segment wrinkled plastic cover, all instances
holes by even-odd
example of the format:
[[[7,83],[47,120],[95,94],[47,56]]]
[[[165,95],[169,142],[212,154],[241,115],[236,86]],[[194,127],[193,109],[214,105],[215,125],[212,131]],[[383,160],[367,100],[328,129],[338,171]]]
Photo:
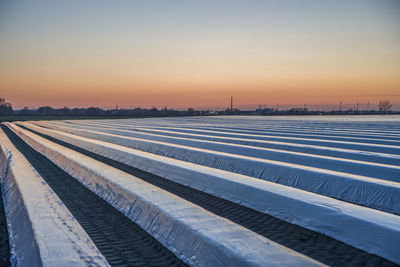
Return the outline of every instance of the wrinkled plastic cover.
[[[307,161],[314,161],[321,166],[330,165],[337,168],[341,166],[343,171],[362,169],[371,175],[364,176],[330,170],[274,160],[246,156],[237,154],[247,149],[242,147],[230,147],[229,153],[221,152],[221,147],[212,143],[202,144],[202,148],[188,146],[125,136],[120,136],[110,133],[106,133],[90,130],[81,130],[62,127],[64,131],[90,138],[124,146],[201,165],[241,174],[282,184],[353,203],[396,214],[400,214],[400,183],[394,181],[399,181],[400,167],[389,165],[357,162],[352,164],[348,161],[336,161],[332,159],[308,158],[303,155],[289,154],[284,155],[285,160],[292,158],[292,162]],[[30,124],[23,124],[36,130],[41,130]],[[374,173],[377,178],[380,173],[385,179],[373,178]],[[347,169],[342,166],[347,163]]]
[[[398,251],[398,245],[400,238],[400,216],[352,204],[342,201],[278,184],[242,175],[185,162],[101,141],[78,136],[53,130],[41,129],[41,132],[45,133],[67,142],[118,161],[175,181],[271,215],[284,220],[327,235],[368,252],[381,256],[395,262],[400,263],[400,255]]]
[[[215,215],[197,206],[170,193],[114,168],[33,134],[14,125],[8,124],[12,130],[38,151],[52,160],[56,164],[104,199],[131,219],[188,264],[200,266],[304,266],[319,266],[323,264],[282,246],[247,229],[228,220]]]
[[[76,220],[52,190],[32,167],[23,156],[12,144],[0,128],[0,175],[2,186],[2,190],[11,250],[11,265],[17,266],[109,266],[103,255],[99,251]]]
[[[347,157],[344,157],[343,153],[324,155],[313,153],[300,145],[304,151],[292,151],[286,146],[279,148],[270,148],[253,145],[246,145],[235,143],[228,143],[229,139],[213,140],[216,136],[208,135],[201,135],[193,134],[189,135],[185,132],[176,131],[184,136],[172,136],[165,130],[157,130],[162,126],[150,128],[135,127],[121,124],[104,124],[86,122],[85,124],[80,123],[68,123],[64,121],[50,122],[44,122],[41,121],[32,123],[49,128],[76,134],[94,139],[105,138],[112,141],[113,136],[122,136],[131,137],[129,144],[134,148],[157,154],[169,156],[163,149],[159,148],[158,144],[166,144],[173,147],[196,148],[201,148],[209,150],[265,159],[271,159],[278,161],[319,168],[336,171],[361,175],[397,182],[400,181],[399,177],[400,167],[400,156],[390,154],[374,153],[368,153],[368,159],[363,158],[367,156],[360,151],[347,152]],[[151,142],[155,147],[152,151],[148,151],[149,147],[141,143],[144,141]],[[396,157],[391,162],[381,163],[380,159],[384,156],[388,157],[385,159]],[[373,142],[381,141],[381,139],[372,139]],[[123,140],[116,139],[116,142],[122,142]],[[143,130],[150,129],[151,131],[144,132]],[[177,153],[171,153],[172,156]]]
[[[399,149],[395,149],[393,144],[397,145],[398,142],[391,140],[389,150],[393,152],[393,147],[398,154],[389,153],[386,146],[374,146],[375,143],[380,141],[370,139],[369,133],[358,133],[358,138],[352,141],[361,139],[368,136],[369,143],[366,143],[358,149],[353,149],[347,146],[340,146],[340,141],[316,144],[312,141],[307,144],[295,142],[297,140],[289,139],[282,140],[278,139],[270,140],[263,137],[264,135],[249,136],[252,130],[258,130],[262,134],[273,129],[278,125],[261,127],[246,123],[246,128],[241,128],[241,135],[232,132],[232,128],[238,127],[238,120],[233,120],[228,123],[223,124],[224,129],[219,129],[219,132],[213,131],[208,131],[194,132],[190,130],[201,125],[208,125],[207,130],[210,130],[208,120],[203,118],[198,120],[197,124],[187,124],[181,117],[178,124],[185,128],[174,128],[174,123],[166,119],[159,126],[156,121],[148,119],[148,126],[141,125],[142,120],[130,120],[107,122],[90,120],[80,121],[64,121],[32,122],[36,124],[69,125],[67,126],[82,128],[90,126],[101,127],[101,129],[112,129],[117,130],[125,129],[133,131],[138,134],[157,134],[172,137],[179,137],[194,138],[197,140],[202,140],[213,141],[259,147],[281,149],[286,151],[301,152],[319,155],[332,156],[336,158],[341,157],[351,159],[392,164],[399,165],[400,161]],[[307,121],[307,129],[302,129],[303,136],[309,137],[311,132],[315,132],[317,126]],[[387,145],[388,132],[380,132],[378,137],[384,139]],[[293,128],[281,130],[278,136],[280,136],[288,131],[291,132]],[[331,134],[335,134],[335,130],[331,129],[326,131]],[[366,150],[370,147],[374,147],[373,151]],[[280,124],[286,123],[281,120]]]

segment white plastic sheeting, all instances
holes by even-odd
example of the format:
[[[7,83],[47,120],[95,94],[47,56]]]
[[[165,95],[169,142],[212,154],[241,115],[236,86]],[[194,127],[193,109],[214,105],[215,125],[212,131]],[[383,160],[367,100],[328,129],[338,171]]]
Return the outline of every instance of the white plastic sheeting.
[[[143,140],[152,144],[183,145],[185,149],[202,148],[220,152],[235,154],[252,157],[268,159],[307,166],[326,169],[336,171],[349,173],[393,181],[400,182],[399,174],[400,172],[400,166],[392,164],[385,164],[373,162],[336,157],[297,152],[280,149],[276,149],[228,143],[184,137],[176,137],[163,135],[162,133],[151,133],[112,128],[108,126],[69,125],[66,127],[44,122],[34,122],[34,123],[45,127],[105,141],[113,142],[113,136],[125,136],[135,138],[130,141],[126,140],[122,144],[123,140],[114,139],[119,144],[157,154],[168,156],[162,149],[156,149],[150,150],[150,145],[141,145]],[[177,153],[169,153],[174,155]],[[191,160],[191,157],[186,158]],[[157,148],[159,146],[152,146]]]
[[[61,201],[43,179],[32,167],[23,156],[12,144],[0,128],[0,174],[9,238],[11,249],[11,265],[17,266],[109,266],[103,255],[99,251],[83,229]]]
[[[301,226],[327,235],[368,252],[381,256],[400,264],[400,257],[397,246],[400,239],[400,216],[367,208],[285,186],[241,175],[160,156],[96,140],[65,133],[58,132],[57,137],[67,142],[113,159],[175,181],[226,199],[271,215]],[[32,136],[32,134],[24,130],[19,130],[17,126],[11,125],[20,135]]]
[[[307,134],[301,137],[295,137],[285,136],[285,134],[275,135],[268,135],[268,129],[264,133],[252,134],[251,131],[243,132],[237,132],[227,129],[200,129],[195,126],[174,127],[174,125],[163,126],[157,125],[146,126],[112,123],[103,123],[99,122],[95,123],[87,122],[79,122],[79,124],[86,125],[94,125],[106,127],[110,126],[115,128],[128,129],[134,128],[135,130],[147,132],[160,132],[172,136],[183,136],[181,135],[195,136],[199,138],[204,137],[209,137],[221,139],[252,142],[270,144],[285,144],[306,146],[331,148],[345,150],[362,151],[366,153],[378,153],[399,155],[400,152],[399,141],[389,139],[377,141],[369,139],[368,140],[360,139],[353,138],[351,141],[340,140],[334,137],[327,138],[325,137],[317,138],[311,134]],[[308,131],[312,132],[312,128]]]
[[[206,148],[213,148],[214,144],[204,144],[203,148],[199,148],[157,141],[152,141],[106,133],[102,133],[90,130],[79,130],[64,128],[64,130],[82,136],[144,151],[201,165],[228,171],[282,184],[350,202],[385,211],[400,214],[400,183],[375,178],[302,165],[254,157],[232,154],[239,151],[230,150],[230,153],[215,151]],[[392,180],[400,180],[393,175],[400,175],[400,168],[396,166],[384,166],[375,163],[376,170],[383,172],[387,171],[393,176]],[[65,136],[62,132],[45,129],[25,122],[25,126],[61,139]],[[372,165],[358,163],[351,166],[353,168],[363,168],[372,167]],[[244,149],[237,146],[236,150]],[[296,158],[304,158],[303,155]],[[332,163],[331,160],[324,160]]]
[[[137,178],[76,152],[56,144],[13,125],[8,124],[12,130],[31,146],[50,159],[61,168],[104,199],[131,219],[188,264],[202,266],[268,266],[272,265],[287,266],[318,266],[322,264],[286,248],[226,219],[216,216],[197,206],[172,194],[147,183]]]
[[[344,141],[321,139],[301,137],[290,137],[281,135],[277,136],[245,133],[235,133],[227,131],[221,131],[196,129],[192,129],[168,127],[168,130],[163,130],[172,134],[177,133],[199,134],[211,135],[215,137],[242,138],[259,141],[269,141],[288,142],[300,144],[321,146],[347,149],[364,151],[389,153],[398,154],[400,153],[400,147],[395,145],[389,145],[373,143],[366,143],[354,141]],[[144,127],[139,127],[144,130],[153,131],[162,131],[157,129],[151,129]]]
[[[308,132],[295,130],[286,130],[271,128],[258,129],[242,128],[236,128],[235,125],[231,125],[231,127],[222,126],[194,125],[190,126],[190,128],[184,127],[178,127],[174,126],[172,127],[160,125],[150,125],[146,126],[140,126],[140,128],[170,129],[177,130],[183,129],[187,130],[188,129],[204,131],[211,131],[235,134],[240,134],[245,136],[249,134],[260,136],[290,137],[299,138],[306,138],[310,140],[318,139],[321,140],[327,140],[339,142],[342,141],[357,142],[369,144],[398,145],[399,145],[400,140],[393,136],[374,136],[359,134],[347,134],[335,135],[329,132],[319,133],[312,131]],[[267,133],[264,131],[268,129]]]
[[[142,127],[140,127],[110,123],[94,123],[97,121],[84,122],[53,121],[49,122],[33,122],[33,123],[53,128],[60,125],[78,128],[93,127],[104,130],[110,129],[113,130],[128,130],[132,133],[135,133],[137,137],[143,137],[143,135],[156,134],[168,137],[190,138],[198,140],[221,142],[231,144],[235,144],[265,148],[276,149],[318,155],[357,160],[395,165],[400,165],[400,155],[375,152],[370,152],[359,150],[346,149],[334,147],[318,146],[314,145],[298,144],[290,142],[269,141],[252,139],[214,136],[209,134],[192,134],[175,132],[174,134],[163,131],[144,131]]]

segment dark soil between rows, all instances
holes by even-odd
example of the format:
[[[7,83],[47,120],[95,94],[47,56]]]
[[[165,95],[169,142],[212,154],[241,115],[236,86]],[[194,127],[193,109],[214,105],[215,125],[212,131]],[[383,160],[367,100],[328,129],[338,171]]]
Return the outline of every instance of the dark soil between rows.
[[[1,194],[2,193],[1,188],[1,182],[0,184],[0,266],[11,266],[10,261],[10,250],[6,220],[4,209],[3,200]]]

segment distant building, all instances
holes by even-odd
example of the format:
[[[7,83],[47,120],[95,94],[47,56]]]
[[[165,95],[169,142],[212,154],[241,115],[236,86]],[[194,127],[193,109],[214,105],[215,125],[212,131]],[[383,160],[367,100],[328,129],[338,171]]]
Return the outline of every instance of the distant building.
[[[268,108],[260,108],[256,109],[256,114],[260,115],[264,115],[273,113],[274,111],[274,109],[270,108],[266,107]]]
[[[304,107],[306,108],[293,108],[288,111],[289,114],[303,114],[308,112],[308,108]]]

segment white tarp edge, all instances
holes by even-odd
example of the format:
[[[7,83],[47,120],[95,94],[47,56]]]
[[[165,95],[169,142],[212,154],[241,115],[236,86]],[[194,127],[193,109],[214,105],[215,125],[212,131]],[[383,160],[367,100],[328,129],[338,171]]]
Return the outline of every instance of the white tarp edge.
[[[11,265],[17,266],[109,266],[106,260],[76,220],[61,201],[47,184],[9,140],[0,128],[0,175],[2,186],[2,190],[11,250]]]

